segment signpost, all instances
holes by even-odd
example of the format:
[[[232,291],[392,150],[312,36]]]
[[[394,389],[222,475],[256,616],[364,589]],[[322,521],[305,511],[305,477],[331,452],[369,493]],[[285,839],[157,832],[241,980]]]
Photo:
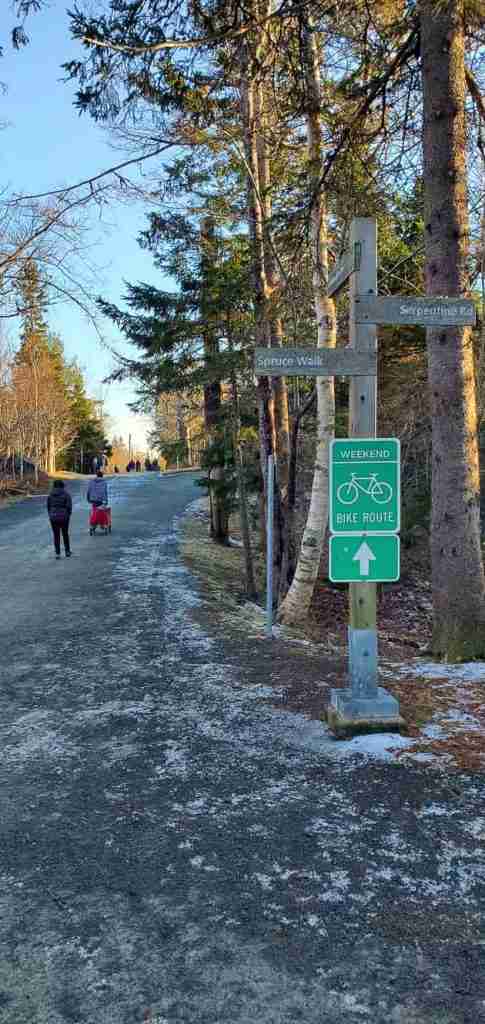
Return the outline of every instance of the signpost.
[[[377,224],[373,218],[353,218],[349,250],[329,277],[327,294],[332,297],[350,278],[350,347],[337,349],[255,349],[255,373],[261,375],[350,376],[350,395],[349,438],[332,441],[330,464],[330,577],[333,582],[350,582],[349,667],[349,688],[332,690],[327,719],[338,736],[358,730],[399,728],[402,723],[398,701],[377,684],[376,582],[392,582],[399,578],[400,552],[400,446],[397,438],[376,438],[377,387],[376,380],[377,324],[408,324],[435,327],[474,325],[476,319],[474,302],[462,297],[377,296]]]
[[[338,736],[360,729],[399,729],[401,722],[398,701],[378,684],[376,593],[377,570],[391,567],[395,579],[396,558],[385,557],[383,544],[369,533],[381,526],[393,534],[399,527],[398,443],[393,439],[376,439],[377,407],[377,386],[376,377],[351,377],[350,388],[349,439],[332,445],[331,526],[342,530],[342,535],[331,539],[332,574],[349,579],[350,620],[348,630],[350,687],[343,689],[332,689],[327,720]],[[377,353],[377,328],[372,321],[359,324],[356,318],[356,300],[359,295],[375,295],[377,291],[377,222],[369,218],[354,218],[351,228],[351,249],[359,255],[350,283],[350,343],[356,351]],[[391,541],[391,548],[399,546]]]

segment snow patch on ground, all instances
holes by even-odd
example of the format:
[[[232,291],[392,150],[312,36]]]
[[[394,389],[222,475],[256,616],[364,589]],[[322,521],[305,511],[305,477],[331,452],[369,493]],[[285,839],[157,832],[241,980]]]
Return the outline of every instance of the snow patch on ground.
[[[471,662],[452,665],[434,662],[422,662],[417,659],[407,664],[399,666],[397,670],[402,674],[407,674],[411,671],[414,675],[440,679],[445,678],[455,681],[485,682],[485,662]]]

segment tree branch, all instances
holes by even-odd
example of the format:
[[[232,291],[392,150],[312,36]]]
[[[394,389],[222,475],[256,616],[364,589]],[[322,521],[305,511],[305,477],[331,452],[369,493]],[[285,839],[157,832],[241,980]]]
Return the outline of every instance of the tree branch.
[[[65,196],[71,192],[86,186],[92,187],[95,183],[103,178],[116,173],[133,164],[143,162],[164,152],[168,149],[175,145],[183,145],[183,143],[172,141],[164,140],[163,143],[153,150],[145,154],[136,156],[111,167],[90,178],[82,180],[74,185],[37,194],[16,197],[10,205],[18,205],[19,203],[59,195]],[[93,193],[91,197],[87,196],[86,200],[90,198],[94,198],[98,193]]]
[[[208,46],[218,46],[222,44],[239,38],[251,30],[261,28],[273,20],[281,18],[281,12],[274,12],[266,18],[259,20],[247,22],[237,28],[220,35],[209,35],[203,38],[189,39],[167,39],[155,43],[132,46],[125,44],[118,44],[87,35],[81,35],[81,41],[89,45],[135,56],[145,54],[156,53],[163,50],[183,48],[187,49]]]
[[[364,101],[358,108],[354,116],[343,133],[337,145],[327,159],[318,187],[321,188],[325,182],[331,169],[345,144],[349,139],[356,123],[361,123],[374,101],[387,86],[394,73],[405,63],[415,50],[416,42],[419,37],[419,27],[415,25],[398,51],[385,72],[369,84],[368,93]],[[312,206],[315,200],[315,195],[310,202]]]

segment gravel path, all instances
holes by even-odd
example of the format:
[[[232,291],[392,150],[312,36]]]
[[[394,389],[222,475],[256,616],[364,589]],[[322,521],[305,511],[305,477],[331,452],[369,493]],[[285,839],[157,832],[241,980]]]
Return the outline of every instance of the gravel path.
[[[210,609],[176,552],[179,516],[200,493],[189,476],[164,478],[150,474],[119,479],[112,484],[113,534],[89,538],[81,494],[75,499],[72,560],[55,561],[45,512],[26,502],[0,513],[0,628],[2,716],[0,730],[0,1021],[4,1024],[342,1024],[477,1024],[485,1020],[484,921],[485,861],[484,777],[444,774],[426,765],[406,766],[378,757],[354,755],[348,745],[332,742],[320,723],[272,706],[272,686],[289,675],[337,671],[281,641],[268,642],[215,628]]]

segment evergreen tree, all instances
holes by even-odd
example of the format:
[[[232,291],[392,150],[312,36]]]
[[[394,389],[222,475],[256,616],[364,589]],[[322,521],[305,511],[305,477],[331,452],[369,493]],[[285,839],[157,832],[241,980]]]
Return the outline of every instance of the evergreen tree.
[[[25,263],[19,275],[18,283],[19,293],[19,310],[21,321],[21,329],[20,334],[21,344],[17,354],[17,363],[28,362],[35,356],[38,360],[43,355],[47,354],[49,348],[48,337],[48,328],[46,318],[47,296],[47,290],[40,276],[38,268],[34,259],[29,257]]]
[[[62,456],[62,465],[66,468],[77,469],[81,472],[89,471],[94,456],[109,455],[111,451],[111,446],[105,436],[104,431],[95,412],[94,402],[87,397],[85,380],[82,371],[77,362],[73,361],[65,369],[64,374],[69,406],[69,415],[73,430],[73,435],[69,445]]]

